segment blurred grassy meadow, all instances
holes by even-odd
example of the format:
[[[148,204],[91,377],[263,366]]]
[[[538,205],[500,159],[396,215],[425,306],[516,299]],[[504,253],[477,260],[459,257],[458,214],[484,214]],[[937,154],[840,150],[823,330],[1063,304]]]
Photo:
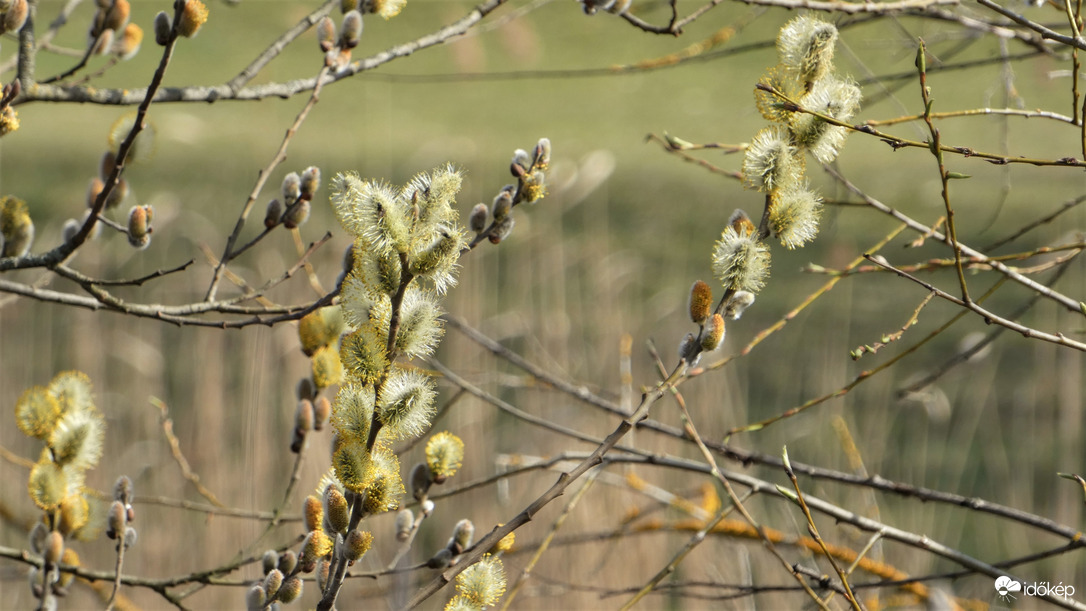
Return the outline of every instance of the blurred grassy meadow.
[[[327,206],[327,179],[344,170],[398,184],[449,160],[466,170],[462,214],[509,182],[508,157],[546,135],[555,145],[549,197],[520,211],[511,239],[467,254],[446,309],[551,373],[618,401],[623,391],[620,344],[629,335],[634,396],[660,378],[646,345],[653,341],[669,368],[688,323],[684,301],[694,279],[711,280],[709,252],[735,207],[759,215],[763,198],[730,179],[669,155],[645,136],[667,132],[693,142],[746,143],[764,124],[751,95],[759,74],[777,61],[770,40],[793,13],[724,3],[690,26],[682,38],[647,35],[610,14],[587,16],[569,1],[503,8],[467,36],[327,87],[258,202],[262,208],[285,173],[318,164],[326,180],[301,235],[308,244],[331,230],[334,238],[311,258],[323,287],[333,287],[347,241]],[[309,373],[293,324],[228,331],[186,327],[5,297],[0,312],[0,446],[32,461],[41,449],[13,426],[12,407],[23,390],[70,368],[89,374],[108,422],[104,457],[87,484],[104,491],[123,473],[135,482],[139,543],[126,556],[125,573],[147,577],[179,575],[293,541],[303,527],[290,524],[249,549],[264,527],[259,520],[201,513],[155,503],[160,496],[207,503],[179,473],[150,397],[166,403],[183,452],[208,489],[227,506],[260,512],[278,503],[290,473],[294,382]],[[1084,472],[1083,413],[1086,366],[1080,353],[1005,332],[982,357],[956,367],[914,399],[898,400],[898,389],[938,369],[971,335],[993,330],[971,315],[894,366],[847,393],[766,429],[730,438],[736,448],[774,455],[787,443],[791,460],[854,473],[858,455],[868,474],[1008,505],[1077,528],[1083,521],[1083,489],[1057,472]],[[195,259],[191,270],[117,293],[147,304],[200,300],[212,273],[201,246],[218,255],[254,181],[308,96],[285,100],[156,105],[150,110],[157,143],[154,157],[127,170],[132,202],[155,205],[155,238],[147,251],[135,251],[118,235],[86,245],[72,264],[91,276],[129,278]],[[836,391],[945,323],[959,309],[935,299],[900,340],[854,363],[848,352],[901,329],[927,292],[906,280],[874,273],[849,276],[744,356],[687,382],[680,390],[702,437],[719,442],[727,431]],[[517,609],[616,608],[670,560],[693,533],[672,527],[686,515],[634,489],[639,480],[699,502],[708,476],[642,466],[613,466],[577,506],[513,606]],[[112,123],[132,108],[38,103],[18,108],[23,127],[0,140],[0,192],[26,199],[37,227],[36,253],[57,245],[64,219],[78,216]],[[922,106],[913,68],[916,35],[925,38],[935,59],[957,62],[999,57],[995,39],[964,40],[950,26],[906,18],[842,20],[837,70],[862,81],[866,100],[856,121],[919,113]],[[828,205],[817,242],[799,251],[774,247],[771,282],[703,366],[738,352],[830,279],[801,270],[810,263],[840,269],[892,232],[897,222],[857,205]],[[954,156],[948,166],[973,178],[952,183],[960,239],[976,248],[993,242],[1083,193],[1086,179],[1078,169],[992,164]],[[802,477],[803,491],[992,563],[1056,546],[1056,537],[964,509]],[[165,85],[223,83],[317,3],[245,0],[235,5],[214,2],[205,31],[179,46]],[[758,541],[712,534],[666,582],[702,583],[706,600],[659,592],[642,601],[641,608],[800,608],[803,594],[772,592],[730,601],[716,584],[795,585]],[[527,424],[465,396],[433,423],[467,441],[465,466],[446,488],[494,475],[504,463],[594,448]],[[935,162],[922,148],[893,151],[878,139],[852,135],[836,164],[842,173],[881,201],[926,224],[944,214]],[[546,388],[450,329],[436,357],[462,376],[523,410],[602,439],[618,420]],[[412,562],[424,562],[465,516],[483,533],[508,520],[552,484],[557,473],[537,472],[440,500],[416,541]],[[1078,128],[1040,119],[973,117],[941,123],[944,142],[1053,160],[1081,152]],[[357,58],[427,33],[471,10],[467,2],[413,0],[395,20],[368,17]],[[1005,67],[994,63],[929,76],[937,110],[1009,106]],[[1070,113],[1069,63],[1043,57],[1013,64],[1013,88],[1023,108]],[[27,468],[7,459],[0,462],[0,545],[23,548],[36,511],[26,493]],[[280,274],[297,259],[289,234],[278,232],[230,267],[254,286]],[[1086,211],[1079,207],[989,255],[1082,240]],[[323,59],[309,33],[267,68],[260,82],[312,77]],[[1082,550],[1015,569],[1028,579],[1086,587],[1086,563]],[[350,581],[339,608],[385,604],[361,597],[392,597],[432,578],[426,569],[397,580]],[[508,575],[517,575],[572,495],[568,493],[517,532],[518,551],[503,558]],[[675,53],[740,20],[748,23],[728,42],[691,61],[658,69],[606,71]],[[910,575],[951,572],[956,564],[885,541],[871,554]],[[140,54],[93,81],[100,87],[143,87],[157,64],[158,47],[147,39]],[[238,586],[211,586],[186,599],[185,608],[239,608],[257,566],[229,576]],[[748,506],[764,523],[792,535],[807,535],[802,513],[779,499],[757,494]],[[295,516],[327,465],[328,432],[313,435],[290,511]],[[1082,337],[1082,319],[1042,299],[1021,322]],[[21,564],[0,564],[0,609],[34,606]],[[948,249],[933,242],[905,250],[916,235],[904,232],[881,252],[896,265],[947,257]],[[702,461],[696,446],[639,430],[627,442],[646,450]],[[374,521],[375,549],[360,563],[363,572],[381,568],[395,551],[390,515]],[[930,584],[978,601],[998,604],[989,577],[974,576]],[[819,519],[826,541],[859,550],[871,535]],[[93,7],[81,5],[54,43],[79,48]],[[113,543],[104,539],[77,547],[85,566],[112,569]],[[300,273],[270,295],[280,303],[300,303],[318,296]],[[1029,292],[1008,283],[985,306],[1007,315],[1031,297]],[[1086,272],[1076,260],[1054,288],[1081,301],[1086,293]],[[807,172],[827,200],[857,202],[811,161]],[[781,471],[723,461],[720,466],[788,486]],[[76,59],[42,52],[36,70],[41,77],[62,71]],[[142,608],[169,607],[159,594],[128,586],[121,591]],[[77,587],[60,608],[101,608],[91,590]],[[680,411],[668,399],[654,406],[652,418],[679,427]],[[132,19],[146,28],[165,3],[139,2]],[[821,558],[784,546],[787,558],[832,573]],[[644,4],[637,14],[658,23],[668,20],[667,4]],[[958,287],[952,271],[921,274],[952,294]],[[742,156],[711,152],[702,158],[736,172]],[[925,138],[922,122],[884,128],[908,139]],[[42,0],[37,7],[39,27],[54,18],[62,3]],[[993,284],[992,274],[971,274],[978,295]],[[405,473],[423,455],[417,446],[401,456]],[[10,58],[17,43],[4,36],[0,61]],[[439,609],[452,593],[447,588],[425,604]],[[316,605],[316,587],[311,582],[301,604]],[[32,284],[40,270],[11,276]],[[78,289],[54,277],[57,290]],[[680,14],[700,5],[682,0]]]

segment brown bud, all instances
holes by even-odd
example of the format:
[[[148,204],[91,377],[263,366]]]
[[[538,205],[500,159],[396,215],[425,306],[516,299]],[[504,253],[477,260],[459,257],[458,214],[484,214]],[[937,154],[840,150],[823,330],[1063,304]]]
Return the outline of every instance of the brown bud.
[[[699,324],[706,320],[709,316],[712,306],[712,291],[710,286],[703,281],[699,280],[692,285],[688,302],[688,308],[690,317],[693,323]]]
[[[277,225],[282,215],[282,205],[278,199],[273,199],[267,204],[264,221],[265,228],[271,229]]]
[[[319,45],[322,52],[326,53],[330,51],[334,48],[336,35],[335,25],[333,21],[329,16],[324,16],[318,23],[316,30]]]
[[[476,233],[482,232],[486,226],[488,218],[488,207],[483,203],[479,203],[473,208],[469,218],[469,224],[472,231]]]
[[[314,415],[314,431],[320,431],[328,420],[330,416],[331,408],[331,402],[323,395],[316,399],[313,405]]]
[[[356,10],[351,10],[346,13],[341,24],[340,47],[344,49],[352,49],[358,45],[363,28],[363,23],[361,13]]]

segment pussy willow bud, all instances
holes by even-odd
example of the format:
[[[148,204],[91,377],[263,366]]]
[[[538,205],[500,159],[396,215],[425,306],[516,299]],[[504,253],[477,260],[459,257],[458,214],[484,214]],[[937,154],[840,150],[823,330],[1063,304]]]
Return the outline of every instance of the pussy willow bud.
[[[737,291],[731,298],[725,308],[725,316],[734,320],[738,320],[746,309],[754,303],[756,297],[753,293],[746,291]]]
[[[46,538],[44,548],[44,557],[47,564],[56,564],[60,559],[63,553],[64,547],[64,543],[63,536],[57,531],[51,531]]]
[[[791,20],[780,30],[777,41],[777,47],[781,62],[788,69],[803,83],[806,89],[810,89],[811,84],[828,74],[833,68],[834,47],[839,33],[835,26],[810,15],[802,15]]]
[[[533,159],[524,149],[516,149],[513,155],[512,162],[512,166],[519,166],[525,173],[533,167]],[[518,174],[518,170],[512,169],[514,177],[523,177],[523,172]]]
[[[712,291],[710,286],[705,282],[698,280],[692,285],[688,301],[688,308],[690,317],[693,323],[699,324],[706,320],[709,316],[712,306]]]
[[[435,509],[435,505],[433,501],[429,499],[425,499],[420,504],[420,510],[423,515],[427,517],[431,515]]]
[[[102,17],[101,30],[111,30],[114,32],[121,32],[127,23],[129,18],[131,7],[128,0],[113,0],[111,9],[108,5],[101,13]]]
[[[281,187],[281,193],[284,204],[288,207],[294,203],[299,197],[301,193],[301,178],[297,172],[290,172],[284,178]]]
[[[29,6],[27,0],[14,0],[10,8],[3,14],[3,18],[0,22],[0,33],[11,32],[18,32],[25,25],[29,12]]]
[[[312,400],[317,392],[311,378],[305,377],[300,379],[296,386],[296,396],[299,400],[306,399]]]
[[[100,159],[98,172],[99,184],[108,178],[114,170],[116,165],[116,154],[111,150],[107,150],[102,155]]]
[[[461,466],[464,455],[464,443],[459,437],[444,430],[432,436],[427,443],[425,450],[427,464],[431,473],[433,482],[439,484],[443,483],[447,478],[453,476]]]
[[[331,574],[331,562],[328,558],[320,561],[316,569],[316,582],[319,590],[324,591],[328,582],[328,580]]]
[[[424,463],[417,463],[411,471],[410,483],[412,494],[415,499],[420,501],[425,497],[432,482],[433,477],[429,467]]]
[[[86,203],[88,209],[93,208],[98,197],[104,187],[103,181],[99,178],[96,177],[91,179],[86,194]]]
[[[510,532],[499,540],[494,546],[491,551],[491,553],[502,553],[509,552],[515,544],[515,532]],[[501,527],[503,524],[499,524]]]
[[[314,413],[312,404],[308,399],[303,399],[298,402],[295,414],[295,429],[303,433],[312,430],[314,422]]]
[[[263,586],[267,598],[274,598],[276,594],[279,590],[283,582],[284,576],[278,569],[272,569],[266,576],[263,582]]]
[[[288,550],[279,555],[277,567],[285,576],[292,573],[297,565],[297,554],[292,550]]]
[[[42,554],[44,551],[46,540],[51,530],[41,522],[36,522],[34,526],[31,530],[28,537],[31,550],[36,554]]]
[[[362,14],[356,10],[351,10],[345,14],[341,25],[340,46],[345,49],[352,49],[358,45],[363,28]]]
[[[686,360],[689,365],[693,365],[699,357],[700,353],[700,346],[697,339],[693,333],[688,333],[680,343],[678,353],[679,357]]]
[[[313,427],[315,431],[321,431],[324,425],[329,420],[331,409],[331,404],[328,398],[322,395],[313,403],[314,417],[314,423]]]
[[[503,189],[495,198],[492,204],[491,214],[497,223],[507,218],[512,208],[512,193]]]
[[[127,549],[133,547],[136,543],[138,539],[138,532],[132,527],[130,526],[125,528],[124,535],[124,547]]]
[[[309,201],[303,199],[298,201],[287,210],[283,218],[283,223],[286,228],[293,229],[303,225],[309,218],[311,206]]]
[[[277,598],[284,603],[290,603],[298,599],[302,593],[303,589],[303,583],[301,579],[296,576],[285,581],[280,587]]]
[[[274,550],[269,549],[262,555],[262,569],[264,574],[267,574],[278,567],[279,559],[279,554]]]
[[[447,568],[450,564],[454,555],[452,551],[447,548],[442,548],[427,561],[427,567],[433,569],[442,569]]]
[[[165,11],[161,11],[154,17],[153,28],[156,43],[161,46],[165,46],[169,41],[170,34],[172,29],[172,25],[170,16]]]
[[[321,177],[320,169],[315,166],[309,166],[301,175],[300,190],[302,199],[311,199],[319,188]]]
[[[29,250],[33,242],[35,230],[26,202],[17,198],[8,196],[0,199],[0,242],[3,246],[0,250],[0,257],[16,257],[25,255]]]
[[[128,476],[121,475],[115,482],[113,489],[113,498],[127,505],[131,504],[133,496],[133,485],[131,480]]]
[[[129,184],[127,180],[121,177],[113,189],[108,195],[105,204],[105,209],[112,209],[118,207],[126,199],[129,192]]]
[[[457,555],[461,553],[469,547],[470,547],[473,541],[475,529],[473,524],[470,520],[462,519],[455,525],[453,534],[447,547]]]
[[[321,19],[316,28],[318,42],[322,52],[326,53],[332,50],[335,45],[336,34],[335,25],[333,21],[330,17],[326,16]]]
[[[252,586],[247,592],[246,597],[246,611],[262,611],[264,608],[266,600],[266,596],[264,588],[260,583]]]
[[[486,205],[482,203],[479,203],[473,208],[469,218],[469,225],[472,231],[479,234],[486,226],[488,218],[488,209]]]
[[[303,543],[301,560],[303,564],[307,564],[312,561],[322,558],[332,551],[334,544],[333,540],[321,530],[317,529],[308,533]]]
[[[128,238],[131,245],[137,248],[145,248],[149,245],[151,234],[153,229],[150,225],[150,218],[152,214],[150,206],[133,206],[129,212],[128,227]]]
[[[74,573],[68,572],[61,572],[57,585],[54,589],[54,593],[60,596],[66,595],[65,589],[73,582],[75,577]],[[60,563],[71,566],[80,566],[80,560],[78,555],[71,547],[66,547],[61,557]]]
[[[488,236],[489,241],[493,244],[498,244],[509,237],[515,225],[514,217],[510,215],[499,221],[496,220]]]
[[[341,13],[345,14],[350,11],[359,9],[359,0],[340,0],[340,7]]]
[[[143,30],[137,24],[129,23],[116,39],[112,48],[112,52],[122,60],[128,60],[134,57],[139,51],[143,38]]]
[[[282,205],[278,199],[272,199],[267,205],[264,220],[264,224],[266,228],[270,229],[276,226],[279,222],[282,215]]]
[[[402,542],[408,539],[413,528],[414,520],[414,515],[410,509],[403,509],[397,513],[395,521],[395,535],[398,541]]]
[[[115,539],[123,532],[126,525],[127,512],[124,503],[116,499],[111,505],[108,513],[106,534],[108,538]]]
[[[713,315],[706,324],[701,339],[701,346],[702,350],[708,352],[716,349],[722,343],[725,333],[725,323],[723,317],[718,313]]]
[[[551,155],[551,141],[547,138],[541,138],[538,142],[533,153],[534,158],[533,163],[534,168],[545,169],[549,166]]]

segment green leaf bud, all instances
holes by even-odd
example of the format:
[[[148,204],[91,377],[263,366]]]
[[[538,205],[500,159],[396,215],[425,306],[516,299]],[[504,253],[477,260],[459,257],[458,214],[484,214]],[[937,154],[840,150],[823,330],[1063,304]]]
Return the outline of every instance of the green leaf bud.
[[[318,22],[316,30],[318,42],[322,53],[328,53],[335,47],[336,35],[336,31],[334,22],[330,17],[325,16]]]
[[[349,524],[350,514],[350,510],[348,502],[342,492],[335,485],[328,485],[325,489],[323,496],[323,505],[326,523],[332,532],[339,533],[345,532]]]
[[[453,476],[461,466],[464,455],[464,443],[459,437],[447,431],[443,431],[431,436],[426,445],[425,452],[427,464],[433,476],[434,483],[441,484],[449,477]]]
[[[168,44],[172,28],[172,24],[170,16],[165,11],[160,11],[155,17],[153,23],[153,28],[156,43],[161,46]]]
[[[344,16],[341,25],[340,44],[339,46],[344,49],[352,49],[358,45],[363,28],[363,22],[361,13],[357,10],[350,10]]]
[[[469,218],[469,225],[472,231],[477,234],[483,231],[487,225],[488,217],[488,208],[484,203],[480,203],[473,207],[473,208]]]
[[[712,307],[712,291],[710,286],[705,282],[698,280],[692,285],[688,301],[688,309],[691,320],[696,324],[700,324],[708,318]]]
[[[373,537],[371,533],[355,529],[349,532],[345,540],[344,551],[344,555],[348,562],[352,564],[362,558],[372,545]]]

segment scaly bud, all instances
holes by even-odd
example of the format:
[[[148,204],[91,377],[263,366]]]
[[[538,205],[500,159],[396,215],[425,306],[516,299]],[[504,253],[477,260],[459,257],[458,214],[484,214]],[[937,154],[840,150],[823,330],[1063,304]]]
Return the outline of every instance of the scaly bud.
[[[489,241],[493,244],[498,244],[510,235],[515,225],[514,217],[510,215],[499,221],[496,220],[488,236]]]

